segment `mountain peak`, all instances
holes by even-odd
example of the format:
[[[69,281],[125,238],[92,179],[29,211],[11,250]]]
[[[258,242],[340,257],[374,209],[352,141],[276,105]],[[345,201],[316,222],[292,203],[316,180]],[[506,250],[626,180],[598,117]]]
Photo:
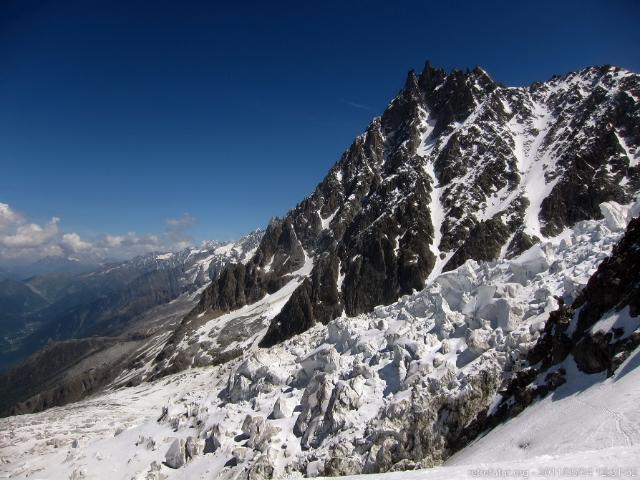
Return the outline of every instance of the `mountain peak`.
[[[401,296],[423,288],[429,278],[462,265],[466,260],[491,261],[517,255],[545,237],[554,235],[576,222],[601,216],[597,205],[606,201],[627,202],[640,188],[637,150],[640,140],[632,135],[640,123],[640,109],[623,95],[602,95],[599,89],[614,88],[613,83],[580,82],[580,91],[557,87],[554,80],[541,84],[541,90],[501,87],[479,66],[468,72],[456,69],[447,74],[427,63],[419,78],[413,70],[408,73],[404,87],[378,119],[374,119],[364,134],[358,137],[312,194],[276,223],[271,223],[252,260],[227,270],[206,290],[197,308],[189,316],[190,321],[209,318],[248,304],[254,304],[280,292],[288,292],[282,307],[270,317],[266,333],[258,328],[252,334],[262,336],[261,346],[269,346],[302,332],[317,322],[326,323],[343,312],[352,315],[371,311],[376,305],[391,303]],[[155,369],[160,373],[170,367],[174,349],[189,332],[189,320],[168,344]],[[637,75],[625,83],[616,83],[615,89],[634,95],[639,84]]]

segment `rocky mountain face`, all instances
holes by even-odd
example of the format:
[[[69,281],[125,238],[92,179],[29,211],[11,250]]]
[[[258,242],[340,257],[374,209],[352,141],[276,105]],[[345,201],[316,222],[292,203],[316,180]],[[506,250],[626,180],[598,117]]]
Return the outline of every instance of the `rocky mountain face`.
[[[103,266],[98,270],[73,277],[57,274],[32,278],[20,284],[20,292],[29,292],[40,300],[38,307],[30,310],[28,316],[15,320],[19,323],[31,322],[26,337],[7,334],[3,347],[3,359],[24,359],[21,363],[0,376],[0,383],[5,394],[0,402],[0,411],[6,412],[18,402],[22,402],[16,411],[27,412],[77,400],[115,380],[119,373],[130,367],[131,356],[153,344],[160,338],[166,339],[167,332],[195,305],[203,288],[216,278],[227,264],[246,262],[256,250],[263,231],[257,230],[235,242],[207,242],[198,248],[188,248],[175,253],[153,253],[122,262]]]
[[[606,258],[573,303],[568,307],[563,305],[550,319],[545,328],[544,335],[529,355],[530,364],[539,365],[542,372],[560,363],[570,354],[581,371],[590,374],[605,371],[610,377],[616,369],[640,343],[640,334],[635,332],[637,325],[632,319],[640,315],[640,218],[631,219],[623,239],[614,248],[611,256]]]
[[[282,218],[271,222],[254,257],[247,264],[230,266],[204,292],[199,303],[159,356],[159,371],[175,371],[176,345],[200,324],[202,316],[217,316],[258,302],[279,291],[302,272],[308,272],[263,334],[259,344],[265,348],[342,314],[357,315],[424,287],[426,279],[463,264],[468,259],[487,261],[513,257],[547,236],[556,235],[577,221],[600,217],[599,204],[608,200],[627,204],[640,188],[639,146],[640,142],[640,76],[612,66],[592,67],[525,87],[505,87],[495,82],[484,70],[446,72],[427,65],[421,74],[409,73],[404,87],[380,117],[374,119],[364,134],[358,137],[312,194]]]

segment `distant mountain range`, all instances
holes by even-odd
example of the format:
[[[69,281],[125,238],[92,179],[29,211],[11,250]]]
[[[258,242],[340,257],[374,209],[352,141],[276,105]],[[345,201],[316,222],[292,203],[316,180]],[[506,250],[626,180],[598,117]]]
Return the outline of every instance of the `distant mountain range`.
[[[259,229],[235,242],[207,242],[196,248],[188,248],[175,253],[152,253],[121,262],[109,263],[84,272],[52,271],[57,265],[66,266],[68,261],[47,259],[36,264],[50,271],[21,281],[9,278],[0,281],[0,367],[5,370],[50,343],[49,352],[55,343],[72,339],[107,338],[107,344],[113,344],[113,338],[147,337],[153,331],[164,327],[162,322],[167,320],[166,315],[154,322],[152,311],[160,306],[173,302],[178,311],[194,305],[201,290],[230,262],[242,262],[251,257],[262,235]],[[71,365],[73,359],[64,361]]]
[[[103,259],[84,257],[80,258],[64,256],[48,256],[27,264],[15,264],[7,266],[0,270],[0,278],[4,278],[9,277],[15,280],[25,280],[35,276],[40,276],[50,274],[80,274],[98,269],[106,263],[118,263],[114,260],[108,262]]]

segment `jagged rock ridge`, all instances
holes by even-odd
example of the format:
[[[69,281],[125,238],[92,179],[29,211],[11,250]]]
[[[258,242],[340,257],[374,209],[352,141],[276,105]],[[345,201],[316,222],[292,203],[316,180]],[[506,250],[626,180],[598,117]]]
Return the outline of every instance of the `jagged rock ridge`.
[[[363,135],[359,136],[313,192],[282,219],[273,220],[254,257],[244,265],[235,265],[222,272],[218,280],[205,290],[197,307],[185,320],[158,359],[160,372],[168,365],[186,331],[198,327],[198,317],[222,314],[254,303],[278,291],[302,271],[309,271],[269,326],[260,344],[268,347],[305,330],[317,322],[325,323],[344,312],[351,316],[394,301],[402,295],[422,288],[428,277],[461,265],[466,259],[493,260],[516,255],[546,236],[554,235],[578,221],[602,216],[597,206],[606,200],[627,203],[640,188],[639,146],[640,142],[640,77],[613,66],[591,67],[527,87],[503,87],[480,68],[465,72],[436,69],[427,64],[420,76],[410,71],[404,87],[380,117],[374,119]]]

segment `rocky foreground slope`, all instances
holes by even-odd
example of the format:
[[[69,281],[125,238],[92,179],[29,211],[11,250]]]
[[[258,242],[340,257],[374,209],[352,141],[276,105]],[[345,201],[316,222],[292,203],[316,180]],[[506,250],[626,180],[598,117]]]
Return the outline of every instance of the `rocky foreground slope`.
[[[640,202],[631,207],[606,202],[600,206],[604,219],[583,221],[513,257],[496,262],[470,261],[437,277],[426,288],[366,315],[342,316],[268,349],[248,348],[239,358],[217,366],[190,370],[127,389],[118,390],[70,406],[1,420],[0,448],[6,462],[0,466],[16,479],[36,475],[54,478],[102,478],[106,472],[115,477],[145,479],[178,478],[259,479],[380,472],[430,467],[446,460],[478,431],[479,422],[498,411],[524,373],[545,363],[533,357],[541,350],[549,353],[547,336],[556,329],[559,306],[570,305],[594,306],[577,312],[598,311],[588,325],[579,326],[580,313],[569,315],[577,346],[586,331],[606,339],[615,360],[617,345],[627,344],[625,356],[632,350],[640,324],[631,293],[640,280],[638,269],[620,270],[620,265],[631,265],[639,250],[636,219],[624,234],[627,223],[640,213]],[[604,410],[588,422],[607,421],[590,434],[589,448],[623,448],[627,465],[640,446],[640,416],[617,419],[626,435],[609,436],[611,416]],[[573,387],[564,396],[576,395],[576,382],[595,386],[605,378],[580,362],[575,352],[555,366],[565,368],[565,382]],[[593,295],[604,278],[620,281],[614,296]],[[565,443],[564,451],[584,460],[601,458],[597,452],[587,455]],[[214,319],[199,328],[203,338],[220,326]],[[635,394],[628,389],[618,392],[615,382],[605,387],[608,396]],[[598,359],[603,342],[583,350]],[[527,458],[527,437],[521,436],[520,457]],[[575,417],[565,428],[575,431],[581,423]],[[554,452],[536,444],[532,447],[540,455]],[[476,463],[484,462],[477,449],[470,451]],[[553,411],[569,420],[571,411]],[[624,358],[611,362],[613,372]],[[278,298],[273,298],[270,306],[277,309]]]

